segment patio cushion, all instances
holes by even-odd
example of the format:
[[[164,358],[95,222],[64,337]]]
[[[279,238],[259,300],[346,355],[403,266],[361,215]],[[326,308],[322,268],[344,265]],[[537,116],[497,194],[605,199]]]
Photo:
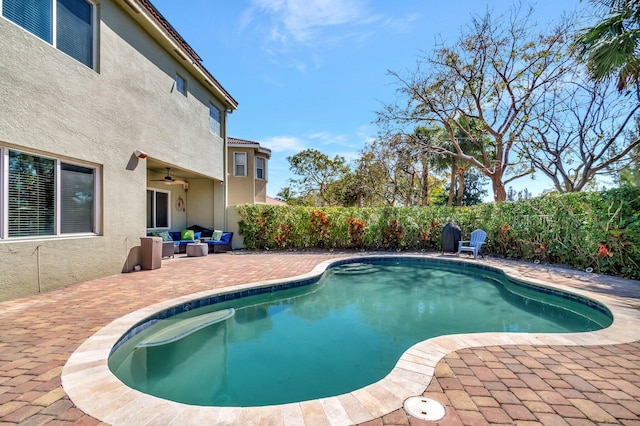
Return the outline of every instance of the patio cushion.
[[[222,234],[223,236],[223,231],[215,230],[212,234],[212,235],[211,239],[214,241],[220,241]]]
[[[182,230],[181,233],[181,240],[194,240],[195,234],[193,230]]]
[[[155,237],[156,236],[161,237],[163,241],[173,241],[173,239],[171,235],[170,235],[168,231],[164,231],[157,233],[153,233]]]

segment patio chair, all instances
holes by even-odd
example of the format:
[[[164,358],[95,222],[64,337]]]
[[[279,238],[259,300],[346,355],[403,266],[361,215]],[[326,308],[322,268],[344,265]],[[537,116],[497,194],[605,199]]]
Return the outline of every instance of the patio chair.
[[[477,259],[477,255],[481,252],[481,247],[485,242],[487,234],[486,232],[480,229],[476,229],[471,233],[469,241],[459,241],[458,246],[457,256],[459,256],[462,251],[470,252],[474,254],[474,259]]]

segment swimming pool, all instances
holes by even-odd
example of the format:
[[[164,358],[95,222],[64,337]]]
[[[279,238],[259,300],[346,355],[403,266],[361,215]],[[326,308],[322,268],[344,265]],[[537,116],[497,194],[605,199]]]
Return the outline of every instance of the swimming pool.
[[[239,406],[260,406],[312,399],[349,392],[375,382],[389,373],[403,353],[415,343],[440,335],[491,331],[560,333],[596,330],[610,325],[613,317],[604,306],[587,298],[527,284],[509,278],[499,271],[482,265],[411,258],[391,257],[339,262],[326,272],[321,280],[314,278],[192,300],[165,310],[137,324],[116,344],[109,360],[110,369],[128,386],[163,398],[195,405]],[[235,308],[235,316],[209,326],[169,344],[136,348],[140,342],[168,322],[230,308]]]

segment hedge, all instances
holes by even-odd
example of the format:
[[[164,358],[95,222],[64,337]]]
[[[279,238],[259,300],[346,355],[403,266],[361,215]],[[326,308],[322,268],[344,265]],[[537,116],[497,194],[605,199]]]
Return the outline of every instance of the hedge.
[[[566,265],[579,269],[591,268],[595,272],[640,279],[640,188],[618,188],[606,191],[563,194],[547,194],[532,199],[513,202],[490,203],[469,207],[459,207],[361,208],[337,207],[323,208],[254,204],[238,205],[240,217],[239,230],[248,249],[300,249],[323,248],[379,250],[441,250],[441,230],[449,221],[460,225],[464,239],[476,228],[484,229],[488,235],[483,251],[492,255],[506,258]]]

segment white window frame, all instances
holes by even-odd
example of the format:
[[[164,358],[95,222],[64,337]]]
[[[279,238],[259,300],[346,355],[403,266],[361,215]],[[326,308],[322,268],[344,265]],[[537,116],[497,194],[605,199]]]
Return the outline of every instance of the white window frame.
[[[53,156],[36,153],[27,150],[0,146],[0,213],[1,217],[0,226],[0,240],[13,241],[40,239],[48,239],[92,236],[99,235],[101,231],[100,225],[102,208],[101,181],[101,167],[96,165],[80,161],[57,158]],[[27,236],[19,236],[9,237],[9,151],[14,151],[54,161],[55,174],[54,179],[54,221],[53,225],[54,233],[49,235]],[[61,171],[63,163],[93,169],[93,231],[78,233],[61,233],[61,224]]]
[[[83,0],[91,6],[91,64],[87,67],[97,72],[98,44],[98,11],[97,11],[99,0]],[[37,38],[50,45],[57,50],[75,60],[83,65],[88,66],[82,62],[79,61],[57,47],[57,0],[50,0],[52,9],[51,24],[51,36],[52,40],[51,43],[35,34],[6,17],[2,13],[2,0],[0,0],[0,17],[8,21]]]
[[[248,156],[246,152],[234,152],[233,155],[233,172],[235,177],[246,177],[248,172],[247,173],[248,165]],[[237,166],[239,166],[238,159],[240,157],[244,157],[244,173],[242,174],[238,174],[237,171]]]
[[[172,203],[171,198],[172,193],[168,190],[164,190],[152,187],[148,187],[147,190],[153,192],[152,202],[153,216],[153,226],[147,228],[148,231],[157,230],[167,230],[171,229],[171,210]],[[168,195],[167,208],[167,227],[157,226],[156,221],[157,213],[156,193],[164,193]]]
[[[187,95],[187,79],[182,76],[181,74],[176,72],[175,83],[176,87],[176,91],[186,97]],[[180,86],[181,86],[180,82],[182,82],[182,91]]]
[[[257,156],[255,157],[256,169],[256,179],[258,180],[262,180],[267,181],[267,161],[266,157],[261,156]],[[259,170],[260,169],[259,165],[261,161],[262,163],[262,177],[259,177],[258,169]]]

